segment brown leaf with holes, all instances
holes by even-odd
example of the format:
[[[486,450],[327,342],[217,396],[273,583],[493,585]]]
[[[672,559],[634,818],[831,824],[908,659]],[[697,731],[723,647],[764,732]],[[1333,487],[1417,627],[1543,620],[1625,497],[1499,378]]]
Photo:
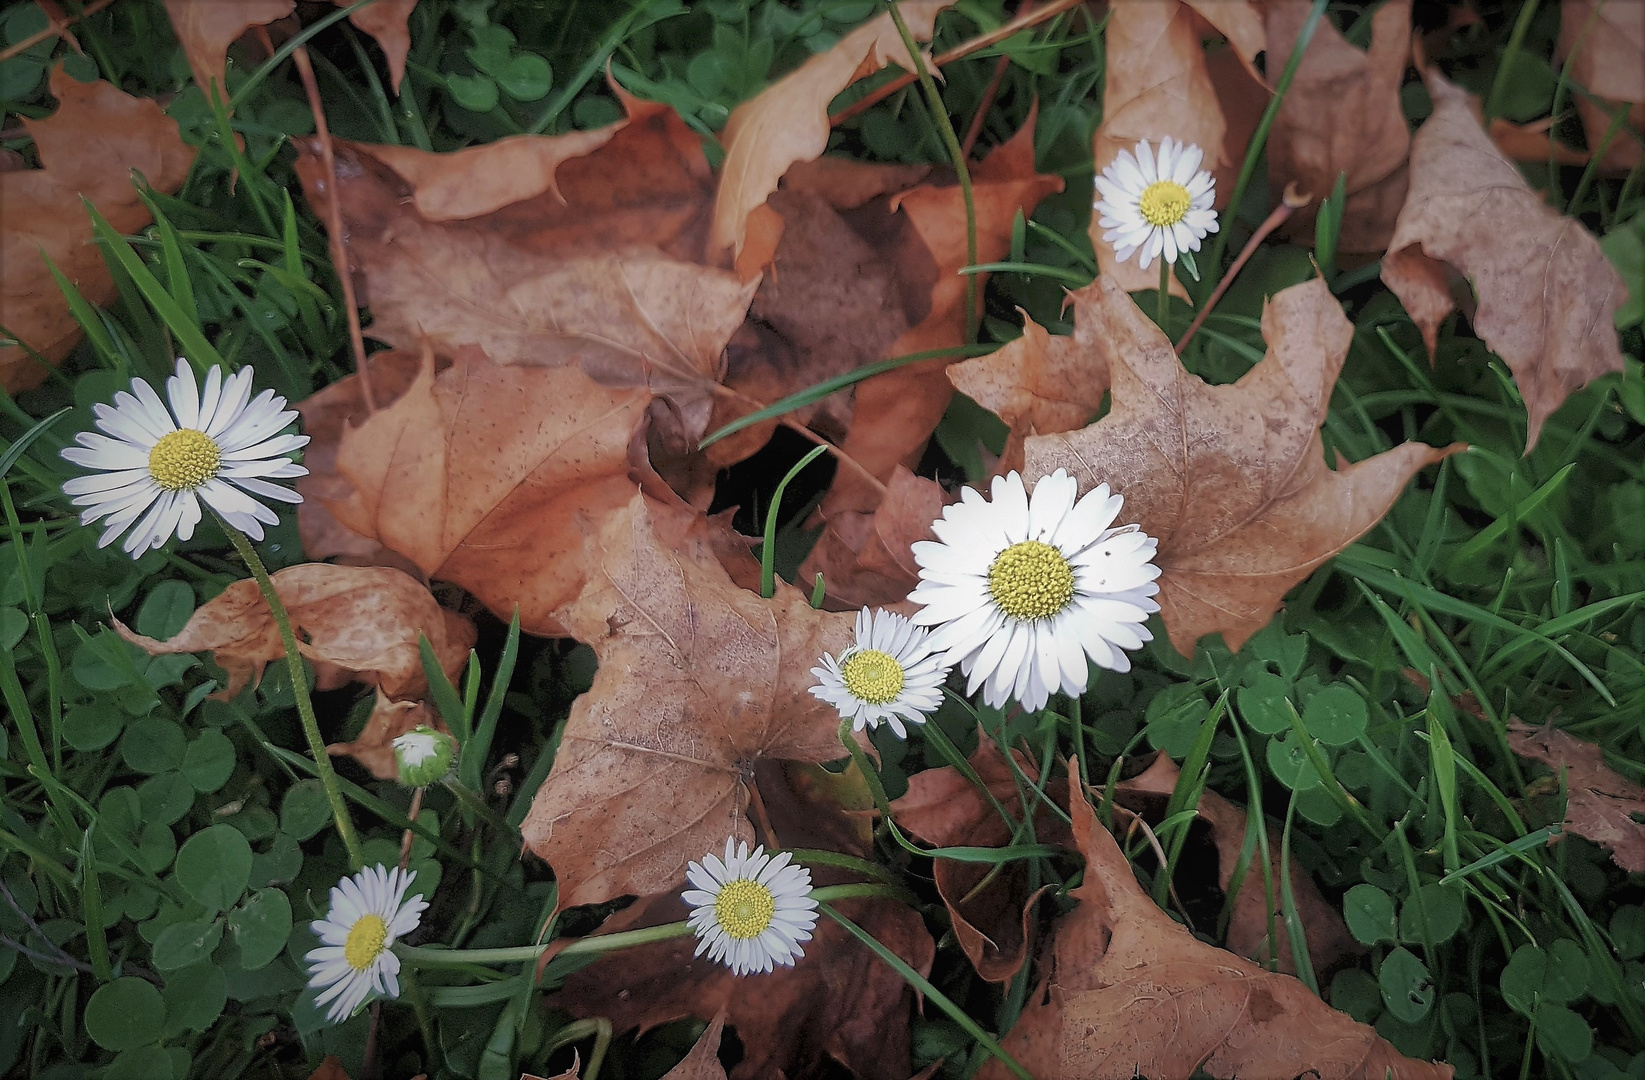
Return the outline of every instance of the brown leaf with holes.
[[[914,63],[888,13],[882,13],[843,36],[833,47],[814,56],[732,112],[719,139],[726,150],[709,239],[709,252],[743,252],[751,213],[763,205],[792,165],[822,156],[832,130],[827,106],[846,86],[892,63],[912,72]],[[930,41],[937,14],[954,0],[902,0],[897,7],[914,39]]]
[[[1645,130],[1645,5],[1632,0],[1569,0],[1560,7],[1561,26],[1557,56],[1569,62],[1571,81],[1610,103],[1608,108],[1579,92],[1572,94],[1592,151],[1597,149],[1611,123],[1611,110],[1630,103],[1626,121],[1636,133]],[[1638,135],[1619,129],[1601,161],[1603,171],[1621,175],[1638,165],[1645,156]]]
[[[132,182],[131,172],[138,171],[157,192],[174,193],[187,177],[196,152],[179,137],[178,127],[154,101],[130,97],[108,82],[80,83],[58,66],[51,73],[50,90],[60,103],[56,112],[45,119],[21,121],[34,141],[43,169],[12,168],[0,171],[0,321],[9,336],[28,345],[0,344],[0,385],[11,394],[40,385],[51,369],[35,360],[29,348],[54,365],[68,355],[83,333],[41,256],[42,251],[92,304],[107,304],[119,295],[99,247],[92,241],[92,227],[81,198],[92,202],[119,233],[136,233],[153,220]]]
[[[1368,52],[1349,43],[1327,17],[1320,20],[1271,129],[1268,145],[1270,189],[1277,194],[1291,182],[1313,197],[1309,209],[1295,217],[1291,230],[1312,238],[1314,214],[1321,200],[1331,195],[1339,175],[1346,173],[1346,199],[1338,248],[1343,253],[1380,253],[1386,246],[1407,185],[1405,166],[1411,139],[1399,93],[1410,58],[1411,0],[1391,0],[1372,15],[1372,42]],[[1268,74],[1276,82],[1313,5],[1306,0],[1268,0],[1266,7]]]
[[[251,28],[265,26],[292,13],[295,9],[295,0],[164,0],[173,30],[182,46],[196,84],[210,101],[213,83],[225,103],[229,95],[226,86],[226,60],[228,47]]]
[[[1267,301],[1261,322],[1268,349],[1264,359],[1233,385],[1210,386],[1184,368],[1162,332],[1114,282],[1099,277],[1097,301],[1082,310],[1108,348],[1113,402],[1110,414],[1080,431],[1026,439],[1026,478],[1032,480],[1063,467],[1079,480],[1081,492],[1105,482],[1126,500],[1120,517],[1158,538],[1159,604],[1173,646],[1190,656],[1200,636],[1219,631],[1235,652],[1277,612],[1285,592],[1377,523],[1417,470],[1463,448],[1407,443],[1360,463],[1327,468],[1319,431],[1354,332],[1333,295],[1319,278],[1285,289]]]
[[[1317,974],[1328,972],[1342,961],[1365,952],[1350,934],[1338,907],[1325,899],[1312,878],[1293,864],[1290,879],[1311,962]],[[1270,909],[1260,862],[1253,862],[1246,872],[1229,919],[1225,945],[1230,951],[1264,964],[1269,956]],[[1217,881],[1226,894],[1240,859],[1248,821],[1247,811],[1207,788],[1202,791],[1196,810],[1199,818],[1206,823],[1217,854]],[[1116,784],[1116,801],[1131,810],[1150,813],[1156,824],[1178,782],[1180,771],[1175,761],[1159,752],[1143,772]],[[1296,967],[1284,921],[1278,914],[1277,888],[1281,878],[1281,837],[1269,826],[1271,877],[1276,887],[1273,951],[1280,971],[1294,975]]]
[[[1565,828],[1609,850],[1616,865],[1628,873],[1645,872],[1645,828],[1634,815],[1645,815],[1645,788],[1619,774],[1608,766],[1599,747],[1552,727],[1534,727],[1515,719],[1507,724],[1507,741],[1516,754],[1543,763],[1564,780],[1568,793],[1564,821]]]
[[[851,640],[852,616],[812,610],[801,592],[781,583],[771,601],[734,585],[702,533],[679,534],[641,495],[608,516],[596,542],[589,582],[562,616],[572,635],[592,646],[600,662],[592,687],[574,705],[551,771],[521,829],[528,846],[555,868],[562,907],[601,902],[623,895],[650,895],[679,886],[688,862],[723,846],[728,836],[754,839],[745,811],[755,766],[764,758],[820,763],[846,756],[837,739],[838,714],[807,691],[814,681],[809,670],[825,652],[836,653]]]
[[[283,569],[270,576],[298,637],[298,650],[317,666],[317,689],[334,689],[353,679],[375,686],[392,699],[420,696],[427,688],[419,651],[418,634],[426,636],[449,677],[459,673],[475,640],[475,629],[465,617],[440,607],[426,587],[402,571],[384,567],[351,567],[309,563]],[[123,638],[155,656],[209,651],[228,676],[228,684],[218,696],[228,699],[260,680],[265,665],[285,656],[278,629],[254,578],[236,582],[194,612],[182,630],[165,642],[134,633],[116,619],[112,623]]]
[[[1450,1080],[1452,1067],[1405,1058],[1372,1029],[1331,1008],[1293,977],[1266,971],[1250,961],[1201,942],[1158,908],[1140,887],[1130,865],[1071,777],[1070,807],[1075,842],[1086,859],[1084,882],[1071,894],[1080,904],[1058,923],[1047,976],[1002,1044],[1037,1080],[1130,1080],[1134,1077],[1185,1078],[1199,1069],[1217,1079],[1313,1077],[1317,1080]],[[1012,1074],[992,1058],[978,1071],[979,1080],[1002,1080]]]
[[[543,367],[577,366],[598,382],[614,388],[644,387],[667,399],[679,418],[679,442],[691,445],[703,434],[722,372],[725,345],[744,320],[757,283],[701,262],[714,183],[698,137],[671,109],[622,96],[630,116],[598,131],[555,136],[525,136],[446,154],[336,141],[339,196],[350,262],[374,317],[367,333],[402,350],[419,350],[425,340],[443,360],[476,348],[497,364]],[[312,204],[324,205],[326,177],[313,139],[303,139],[297,166]]]
[[[828,517],[824,531],[802,565],[797,581],[803,586],[822,574],[830,606],[837,610],[900,605],[918,582],[919,570],[911,555],[912,543],[935,538],[930,528],[948,500],[942,486],[899,465],[887,486],[887,496],[872,513],[847,511]]]
[[[310,490],[344,531],[409,559],[425,576],[462,585],[506,621],[518,607],[522,628],[533,633],[563,633],[556,611],[576,597],[587,578],[601,521],[633,497],[629,449],[650,397],[643,388],[617,389],[599,385],[574,366],[551,367],[492,364],[478,349],[466,348],[443,370],[426,353],[413,383],[394,401],[343,425],[332,443],[329,428],[315,433],[310,452],[331,466],[316,470]],[[345,402],[351,392],[327,390]]]
[[[432,706],[422,700],[392,701],[379,690],[372,712],[359,736],[351,742],[327,744],[327,752],[332,756],[352,756],[379,780],[395,780],[399,773],[392,744],[394,739],[420,726],[427,726],[447,733],[450,729]]]
[[[1448,279],[1452,267],[1471,281],[1479,303],[1472,319],[1475,332],[1510,367],[1528,411],[1527,454],[1535,446],[1544,421],[1575,391],[1597,377],[1624,367],[1612,318],[1629,294],[1619,274],[1582,223],[1551,210],[1496,148],[1481,126],[1476,102],[1465,92],[1431,71],[1424,76],[1435,108],[1412,141],[1410,190],[1382,265],[1381,278],[1398,296],[1421,331],[1432,358],[1440,324],[1454,309]]]
[[[956,939],[980,976],[989,982],[1008,983],[1024,965],[1030,947],[1034,903],[1039,894],[1030,892],[1026,862],[1007,862],[994,874],[990,865],[937,858],[934,862],[935,883],[950,915]],[[1041,806],[1036,816],[1034,836],[1018,839],[995,807],[971,781],[950,766],[921,771],[908,778],[908,792],[891,805],[897,824],[933,846],[1003,847],[1015,842],[1068,843],[1068,828]],[[990,794],[1014,816],[1022,814],[1016,774],[988,735],[979,729],[979,746],[968,760]],[[1016,750],[1011,751],[1017,767],[1031,782],[1039,780],[1037,768]]]

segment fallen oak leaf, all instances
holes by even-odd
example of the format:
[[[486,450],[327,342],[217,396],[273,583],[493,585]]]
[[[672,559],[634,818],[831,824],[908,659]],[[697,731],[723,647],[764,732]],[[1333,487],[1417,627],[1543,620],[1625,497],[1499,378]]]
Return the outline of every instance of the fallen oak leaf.
[[[1269,620],[1290,588],[1377,523],[1417,470],[1463,448],[1407,443],[1360,463],[1327,469],[1319,429],[1354,332],[1324,282],[1317,278],[1281,291],[1265,303],[1261,327],[1269,348],[1263,360],[1233,385],[1210,386],[1183,368],[1167,338],[1112,281],[1099,277],[1096,301],[1080,311],[1094,318],[1096,337],[1107,341],[1113,408],[1101,421],[1075,432],[1026,439],[1026,477],[1033,480],[1065,467],[1084,491],[1104,482],[1126,499],[1122,517],[1157,539],[1161,614],[1175,648],[1191,656],[1199,637],[1219,631],[1234,652]]]
[[[358,737],[350,742],[328,744],[326,750],[332,756],[351,756],[379,780],[396,780],[400,774],[392,740],[420,726],[427,726],[449,734],[449,728],[434,708],[422,700],[392,701],[379,688],[372,712]]]
[[[1412,141],[1410,189],[1382,264],[1381,279],[1397,294],[1419,329],[1433,358],[1440,324],[1454,309],[1448,282],[1449,266],[1469,277],[1479,301],[1472,322],[1477,335],[1510,367],[1528,412],[1527,453],[1536,445],[1543,423],[1570,394],[1601,375],[1624,368],[1612,316],[1627,299],[1626,285],[1582,223],[1551,210],[1497,149],[1481,126],[1473,97],[1431,70],[1423,75],[1435,108]]]
[[[1451,1066],[1406,1059],[1372,1029],[1329,1007],[1302,983],[1197,940],[1144,894],[1116,841],[1101,826],[1072,772],[1069,795],[1075,844],[1086,858],[1084,882],[1071,893],[1080,905],[1058,922],[1049,973],[1002,1044],[1037,1080],[1131,1080],[1134,1076],[1186,1077],[1200,1070],[1222,1080],[1238,1077],[1313,1077],[1317,1080],[1450,1080]],[[979,1080],[1002,1080],[1011,1074],[991,1058],[978,1073]]]
[[[1509,745],[1519,756],[1544,763],[1565,781],[1568,793],[1564,822],[1565,828],[1609,850],[1616,865],[1628,873],[1645,872],[1645,828],[1633,815],[1645,813],[1645,788],[1622,776],[1606,765],[1603,753],[1597,745],[1576,738],[1553,727],[1534,727],[1517,720],[1510,720],[1506,730]],[[1550,844],[1559,841],[1557,836],[1549,839]]]
[[[69,312],[68,302],[41,259],[42,251],[94,306],[111,302],[119,293],[98,246],[92,242],[92,226],[81,199],[93,202],[118,233],[136,233],[153,220],[130,177],[138,171],[155,191],[170,193],[182,187],[196,154],[180,137],[178,126],[154,101],[129,96],[107,81],[78,82],[59,65],[51,71],[50,90],[61,104],[49,118],[22,121],[45,168],[0,170],[0,324],[16,343],[0,344],[0,386],[12,394],[41,384],[50,370],[29,352],[54,365],[66,357],[83,335],[80,325]]]
[[[297,636],[299,652],[316,664],[318,690],[334,689],[353,679],[375,686],[392,699],[419,696],[427,687],[419,647],[419,634],[426,636],[447,676],[455,678],[465,664],[476,633],[465,617],[440,607],[426,587],[402,571],[384,567],[349,567],[307,562],[278,571],[270,576]],[[116,618],[111,621],[119,635],[154,656],[209,651],[228,676],[228,684],[215,696],[230,700],[248,684],[256,685],[266,664],[285,655],[277,626],[255,579],[242,579],[196,610],[180,631],[164,642],[134,633]]]
[[[809,694],[810,668],[823,653],[836,653],[850,641],[852,616],[812,610],[801,592],[782,583],[770,601],[734,585],[702,534],[660,535],[667,523],[637,494],[626,506],[608,515],[598,539],[598,561],[580,595],[561,616],[572,635],[592,646],[600,662],[592,687],[574,703],[554,764],[521,828],[528,848],[553,866],[560,883],[560,907],[602,902],[623,895],[652,895],[679,885],[689,861],[721,847],[729,835],[752,841],[754,833],[744,813],[753,769],[762,758],[821,763],[845,756],[837,738],[838,714]]]

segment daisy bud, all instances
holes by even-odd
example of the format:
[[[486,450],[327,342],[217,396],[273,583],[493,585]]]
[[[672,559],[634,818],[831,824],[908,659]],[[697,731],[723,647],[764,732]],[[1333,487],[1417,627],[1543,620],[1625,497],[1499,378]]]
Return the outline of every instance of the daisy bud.
[[[420,787],[439,781],[450,772],[457,753],[457,742],[453,736],[425,725],[420,725],[391,740],[399,775],[399,781],[409,787]]]

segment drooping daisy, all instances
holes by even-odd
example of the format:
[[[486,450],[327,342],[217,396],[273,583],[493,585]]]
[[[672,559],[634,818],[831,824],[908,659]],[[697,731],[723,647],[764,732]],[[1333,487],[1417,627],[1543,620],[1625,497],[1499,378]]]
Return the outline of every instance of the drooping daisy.
[[[982,686],[985,703],[1001,708],[1013,697],[1028,711],[1042,708],[1053,692],[1081,693],[1087,685],[1088,659],[1105,668],[1126,672],[1130,665],[1124,650],[1138,648],[1153,637],[1143,623],[1156,610],[1158,569],[1152,561],[1158,542],[1134,525],[1110,528],[1124,502],[1103,483],[1077,500],[1078,481],[1060,469],[1036,482],[1031,501],[1017,472],[993,479],[991,503],[969,487],[932,527],[939,541],[920,541],[911,546],[922,580],[908,598],[924,607],[913,616],[914,623],[935,627],[926,645],[969,675],[967,694]]]
[[[419,787],[436,782],[447,775],[455,758],[457,745],[454,736],[426,725],[421,724],[394,738],[391,742],[400,782],[411,787]]]
[[[1175,263],[1181,251],[1199,251],[1201,238],[1219,228],[1213,209],[1214,181],[1209,173],[1199,168],[1204,154],[1198,145],[1180,143],[1167,136],[1162,142],[1156,158],[1146,140],[1137,144],[1135,155],[1123,149],[1094,181],[1101,198],[1093,203],[1105,232],[1102,240],[1115,246],[1117,258],[1122,262],[1140,250],[1140,268],[1146,269],[1155,258],[1162,255],[1167,263]]]
[[[941,688],[949,667],[927,647],[928,633],[900,615],[883,610],[864,609],[857,614],[854,644],[842,652],[838,660],[825,653],[819,666],[810,671],[821,683],[809,689],[814,696],[834,706],[843,718],[851,719],[857,732],[886,722],[900,738],[908,735],[903,722],[920,723],[941,704]]]
[[[688,921],[699,941],[694,955],[708,954],[711,960],[724,963],[737,975],[771,972],[774,965],[791,966],[804,954],[800,944],[810,940],[817,920],[818,903],[812,896],[810,870],[790,863],[789,852],[767,855],[759,845],[750,853],[746,841],[738,845],[728,838],[723,861],[710,853],[701,863],[690,862],[686,875],[691,886],[681,896],[693,908]]]
[[[232,526],[260,541],[263,523],[277,524],[277,515],[253,495],[294,503],[302,502],[298,493],[268,481],[303,476],[308,471],[283,456],[308,444],[308,436],[280,433],[298,416],[270,389],[251,399],[252,369],[247,367],[225,379],[215,366],[206,377],[203,394],[187,361],[179,357],[175,374],[166,381],[169,410],[148,382],[134,378],[130,392],[117,392],[114,406],[95,404],[96,426],[106,433],[81,432],[61,456],[97,473],[68,480],[62,488],[82,510],[81,524],[107,518],[99,546],[106,546],[125,529],[132,527],[121,547],[134,557],[164,545],[173,535],[187,541],[202,517],[201,498]]]
[[[310,923],[323,945],[305,954],[310,970],[309,987],[328,987],[316,997],[316,1008],[331,1003],[326,1019],[338,1024],[349,1017],[373,992],[393,999],[399,995],[399,958],[390,950],[395,941],[415,929],[428,904],[421,896],[404,897],[416,873],[379,864],[342,879],[330,892],[331,905],[326,918]]]

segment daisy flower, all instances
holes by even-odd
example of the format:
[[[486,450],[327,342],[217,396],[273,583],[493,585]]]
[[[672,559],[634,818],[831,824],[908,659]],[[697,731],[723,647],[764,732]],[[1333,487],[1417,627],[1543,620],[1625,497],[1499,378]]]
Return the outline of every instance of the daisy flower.
[[[302,502],[298,493],[268,481],[303,476],[308,471],[283,456],[308,444],[308,436],[280,433],[298,416],[270,389],[251,399],[252,370],[249,366],[224,379],[220,367],[211,369],[201,393],[189,362],[179,357],[175,373],[166,383],[169,410],[148,382],[134,378],[130,392],[117,392],[114,405],[95,404],[96,425],[104,434],[81,432],[61,456],[97,473],[68,480],[62,488],[82,510],[81,524],[107,518],[98,546],[105,546],[130,526],[122,548],[134,558],[165,543],[174,535],[188,541],[202,516],[201,499],[231,525],[259,541],[263,536],[262,523],[277,524],[277,515],[252,495],[293,503]]]
[[[865,608],[857,614],[854,644],[842,652],[838,660],[826,653],[810,673],[821,681],[809,690],[814,696],[834,706],[843,718],[851,719],[857,732],[887,722],[898,737],[907,738],[903,722],[924,723],[927,714],[940,706],[942,687],[949,667],[927,649],[927,631],[913,625],[906,617],[883,610],[871,611]]]
[[[723,861],[709,853],[701,863],[690,862],[686,875],[691,886],[682,893],[683,900],[693,908],[688,921],[699,941],[695,953],[729,966],[736,975],[771,972],[774,965],[792,966],[803,954],[800,944],[811,939],[819,904],[812,896],[810,870],[790,863],[790,853],[768,855],[757,845],[751,854],[745,841],[734,848],[734,838],[727,840]]]
[[[1123,263],[1136,251],[1140,251],[1140,267],[1145,271],[1153,260],[1162,255],[1166,263],[1174,265],[1181,251],[1199,251],[1201,238],[1219,228],[1213,209],[1214,181],[1208,172],[1199,169],[1204,154],[1197,145],[1180,143],[1166,136],[1155,156],[1146,140],[1137,144],[1135,155],[1123,149],[1094,181],[1101,198],[1093,203],[1105,232],[1102,240],[1115,245],[1117,258]]]
[[[400,782],[411,787],[420,787],[436,782],[448,774],[456,755],[456,741],[453,736],[421,724],[394,738],[391,742]]]
[[[924,606],[913,617],[914,623],[935,626],[926,645],[949,663],[958,662],[969,677],[967,694],[982,686],[984,702],[1001,708],[1013,697],[1028,711],[1043,707],[1052,693],[1079,694],[1088,684],[1088,659],[1105,668],[1126,672],[1130,665],[1124,650],[1138,648],[1153,637],[1143,623],[1156,610],[1158,569],[1152,562],[1158,542],[1134,525],[1110,528],[1124,502],[1103,483],[1077,500],[1078,481],[1060,469],[1036,482],[1031,501],[1017,472],[993,479],[991,503],[972,488],[963,489],[961,502],[946,507],[933,529],[938,539],[911,545],[922,579],[908,599]]]
[[[415,929],[428,904],[421,896],[404,897],[416,873],[379,864],[344,879],[330,891],[331,906],[326,918],[310,923],[323,945],[305,954],[310,970],[309,987],[328,987],[316,997],[316,1008],[331,1003],[326,1019],[337,1024],[345,1020],[374,992],[393,999],[399,995],[399,958],[390,950],[395,941]]]

